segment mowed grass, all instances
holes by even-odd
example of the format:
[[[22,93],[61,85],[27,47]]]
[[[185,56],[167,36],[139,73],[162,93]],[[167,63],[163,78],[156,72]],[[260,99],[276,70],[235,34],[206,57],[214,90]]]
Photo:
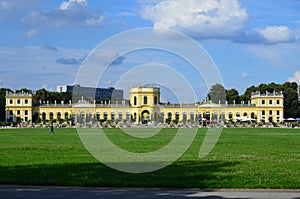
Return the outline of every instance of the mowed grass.
[[[183,187],[210,188],[300,188],[300,130],[296,129],[223,129],[221,136],[217,144],[209,155],[202,159],[198,158],[199,150],[207,129],[199,129],[196,138],[190,147],[182,157],[171,165],[155,172],[140,174],[134,174],[117,171],[97,161],[83,146],[75,129],[55,129],[55,135],[49,134],[49,129],[0,129],[0,184],[58,185],[71,186],[126,187]],[[116,144],[122,148],[132,151],[142,152],[156,150],[170,142],[176,133],[176,129],[165,129],[157,135],[148,139],[134,138],[126,136],[118,129],[106,129],[107,136]]]

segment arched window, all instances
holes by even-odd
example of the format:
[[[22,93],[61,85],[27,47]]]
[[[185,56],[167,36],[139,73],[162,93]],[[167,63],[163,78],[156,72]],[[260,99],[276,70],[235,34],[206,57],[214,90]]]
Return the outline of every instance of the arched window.
[[[42,115],[42,120],[45,121],[46,119],[46,113],[43,112]]]
[[[147,96],[144,96],[144,104],[148,104],[148,101]]]
[[[183,122],[186,122],[187,120],[187,113],[183,113]],[[179,119],[179,118],[178,117],[178,119]]]
[[[176,113],[175,116],[175,120],[178,121],[179,121],[179,113]]]
[[[68,120],[68,115],[69,117],[68,112],[65,112],[65,117],[64,115],[65,120]]]
[[[60,120],[61,118],[61,113],[59,111],[57,114],[57,119]]]
[[[172,120],[172,113],[170,111],[168,114],[168,119]]]
[[[50,120],[53,120],[53,113],[51,111],[50,113],[49,117],[50,115]]]

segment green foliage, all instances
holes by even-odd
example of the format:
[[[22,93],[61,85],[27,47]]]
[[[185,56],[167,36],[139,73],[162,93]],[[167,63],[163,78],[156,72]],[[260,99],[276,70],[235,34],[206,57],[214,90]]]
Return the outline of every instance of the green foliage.
[[[237,102],[235,103],[240,103],[240,97],[238,91],[235,89],[228,89],[230,90],[226,90],[226,98],[228,102],[228,104],[233,104],[233,101]]]
[[[0,121],[5,121],[5,107],[6,103],[5,105],[6,101],[5,99],[6,93],[6,91],[12,92],[12,90],[8,88],[0,88]]]
[[[49,101],[50,104],[54,104],[55,100],[56,100],[57,103],[61,103],[61,101],[64,101],[64,103],[69,103],[69,99],[70,101],[72,98],[72,93],[70,92],[65,92],[61,93],[59,92],[55,92],[47,91],[47,90],[43,88],[44,89],[37,90],[36,93],[35,98],[34,96],[33,103],[35,104],[39,104],[40,100],[43,103]]]
[[[213,85],[210,90],[208,96],[210,100],[214,103],[219,103],[219,101],[224,104],[226,100],[226,91],[223,85],[222,85],[218,83],[214,85]]]
[[[226,99],[230,105],[231,104],[232,104],[234,99],[238,104],[242,101],[246,102],[251,99],[251,93],[258,91],[261,93],[265,93],[267,92],[271,93],[276,92],[281,92],[282,90],[284,97],[284,117],[287,118],[300,118],[300,102],[298,101],[297,88],[297,84],[294,82],[287,82],[283,84],[269,83],[271,84],[261,84],[257,86],[252,86],[246,89],[245,93],[243,95],[239,95],[238,90],[234,89],[225,90],[226,94]],[[220,98],[222,98],[223,92],[224,87],[220,84],[216,84],[212,86],[208,95],[214,103],[218,103]],[[223,103],[224,103],[222,99],[221,101]]]

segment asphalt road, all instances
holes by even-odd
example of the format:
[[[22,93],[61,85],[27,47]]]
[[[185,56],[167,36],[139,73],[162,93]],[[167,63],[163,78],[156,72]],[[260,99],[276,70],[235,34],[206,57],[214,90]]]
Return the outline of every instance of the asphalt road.
[[[145,188],[91,188],[69,187],[34,186],[1,185],[0,186],[0,199],[14,198],[31,199],[38,198],[45,199],[70,198],[74,199],[91,198],[111,199],[130,198],[137,198],[141,199],[148,198],[172,198],[170,199],[192,198],[224,199],[231,198],[245,198],[243,199],[251,198],[260,199],[264,198],[281,199],[300,199],[300,190],[227,190],[216,190],[194,189],[165,189],[155,188],[151,189]]]

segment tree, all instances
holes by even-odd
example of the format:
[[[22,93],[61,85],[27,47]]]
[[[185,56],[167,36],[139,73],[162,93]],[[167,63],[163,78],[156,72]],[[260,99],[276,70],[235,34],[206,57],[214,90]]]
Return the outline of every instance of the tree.
[[[8,88],[1,88],[0,91],[0,121],[5,121],[5,110],[6,102],[5,98],[6,94],[7,91],[12,92],[12,90]]]
[[[226,90],[226,98],[229,104],[233,104],[234,99],[236,103],[240,103],[240,97],[238,91],[235,89],[228,89],[230,90]]]
[[[252,87],[247,88],[245,92],[241,97],[240,95],[240,100],[243,101],[247,101],[251,99],[251,94],[254,92],[258,91],[258,88],[254,86],[250,86]]]
[[[218,83],[214,85],[213,85],[210,90],[208,96],[210,100],[214,103],[219,103],[219,100],[221,103],[225,103],[226,99],[226,91],[223,85],[222,85]]]
[[[293,83],[287,82],[282,85],[282,86],[284,97],[284,116],[288,118],[291,117],[300,117],[300,103],[298,100],[297,89],[298,85],[294,82]]]

